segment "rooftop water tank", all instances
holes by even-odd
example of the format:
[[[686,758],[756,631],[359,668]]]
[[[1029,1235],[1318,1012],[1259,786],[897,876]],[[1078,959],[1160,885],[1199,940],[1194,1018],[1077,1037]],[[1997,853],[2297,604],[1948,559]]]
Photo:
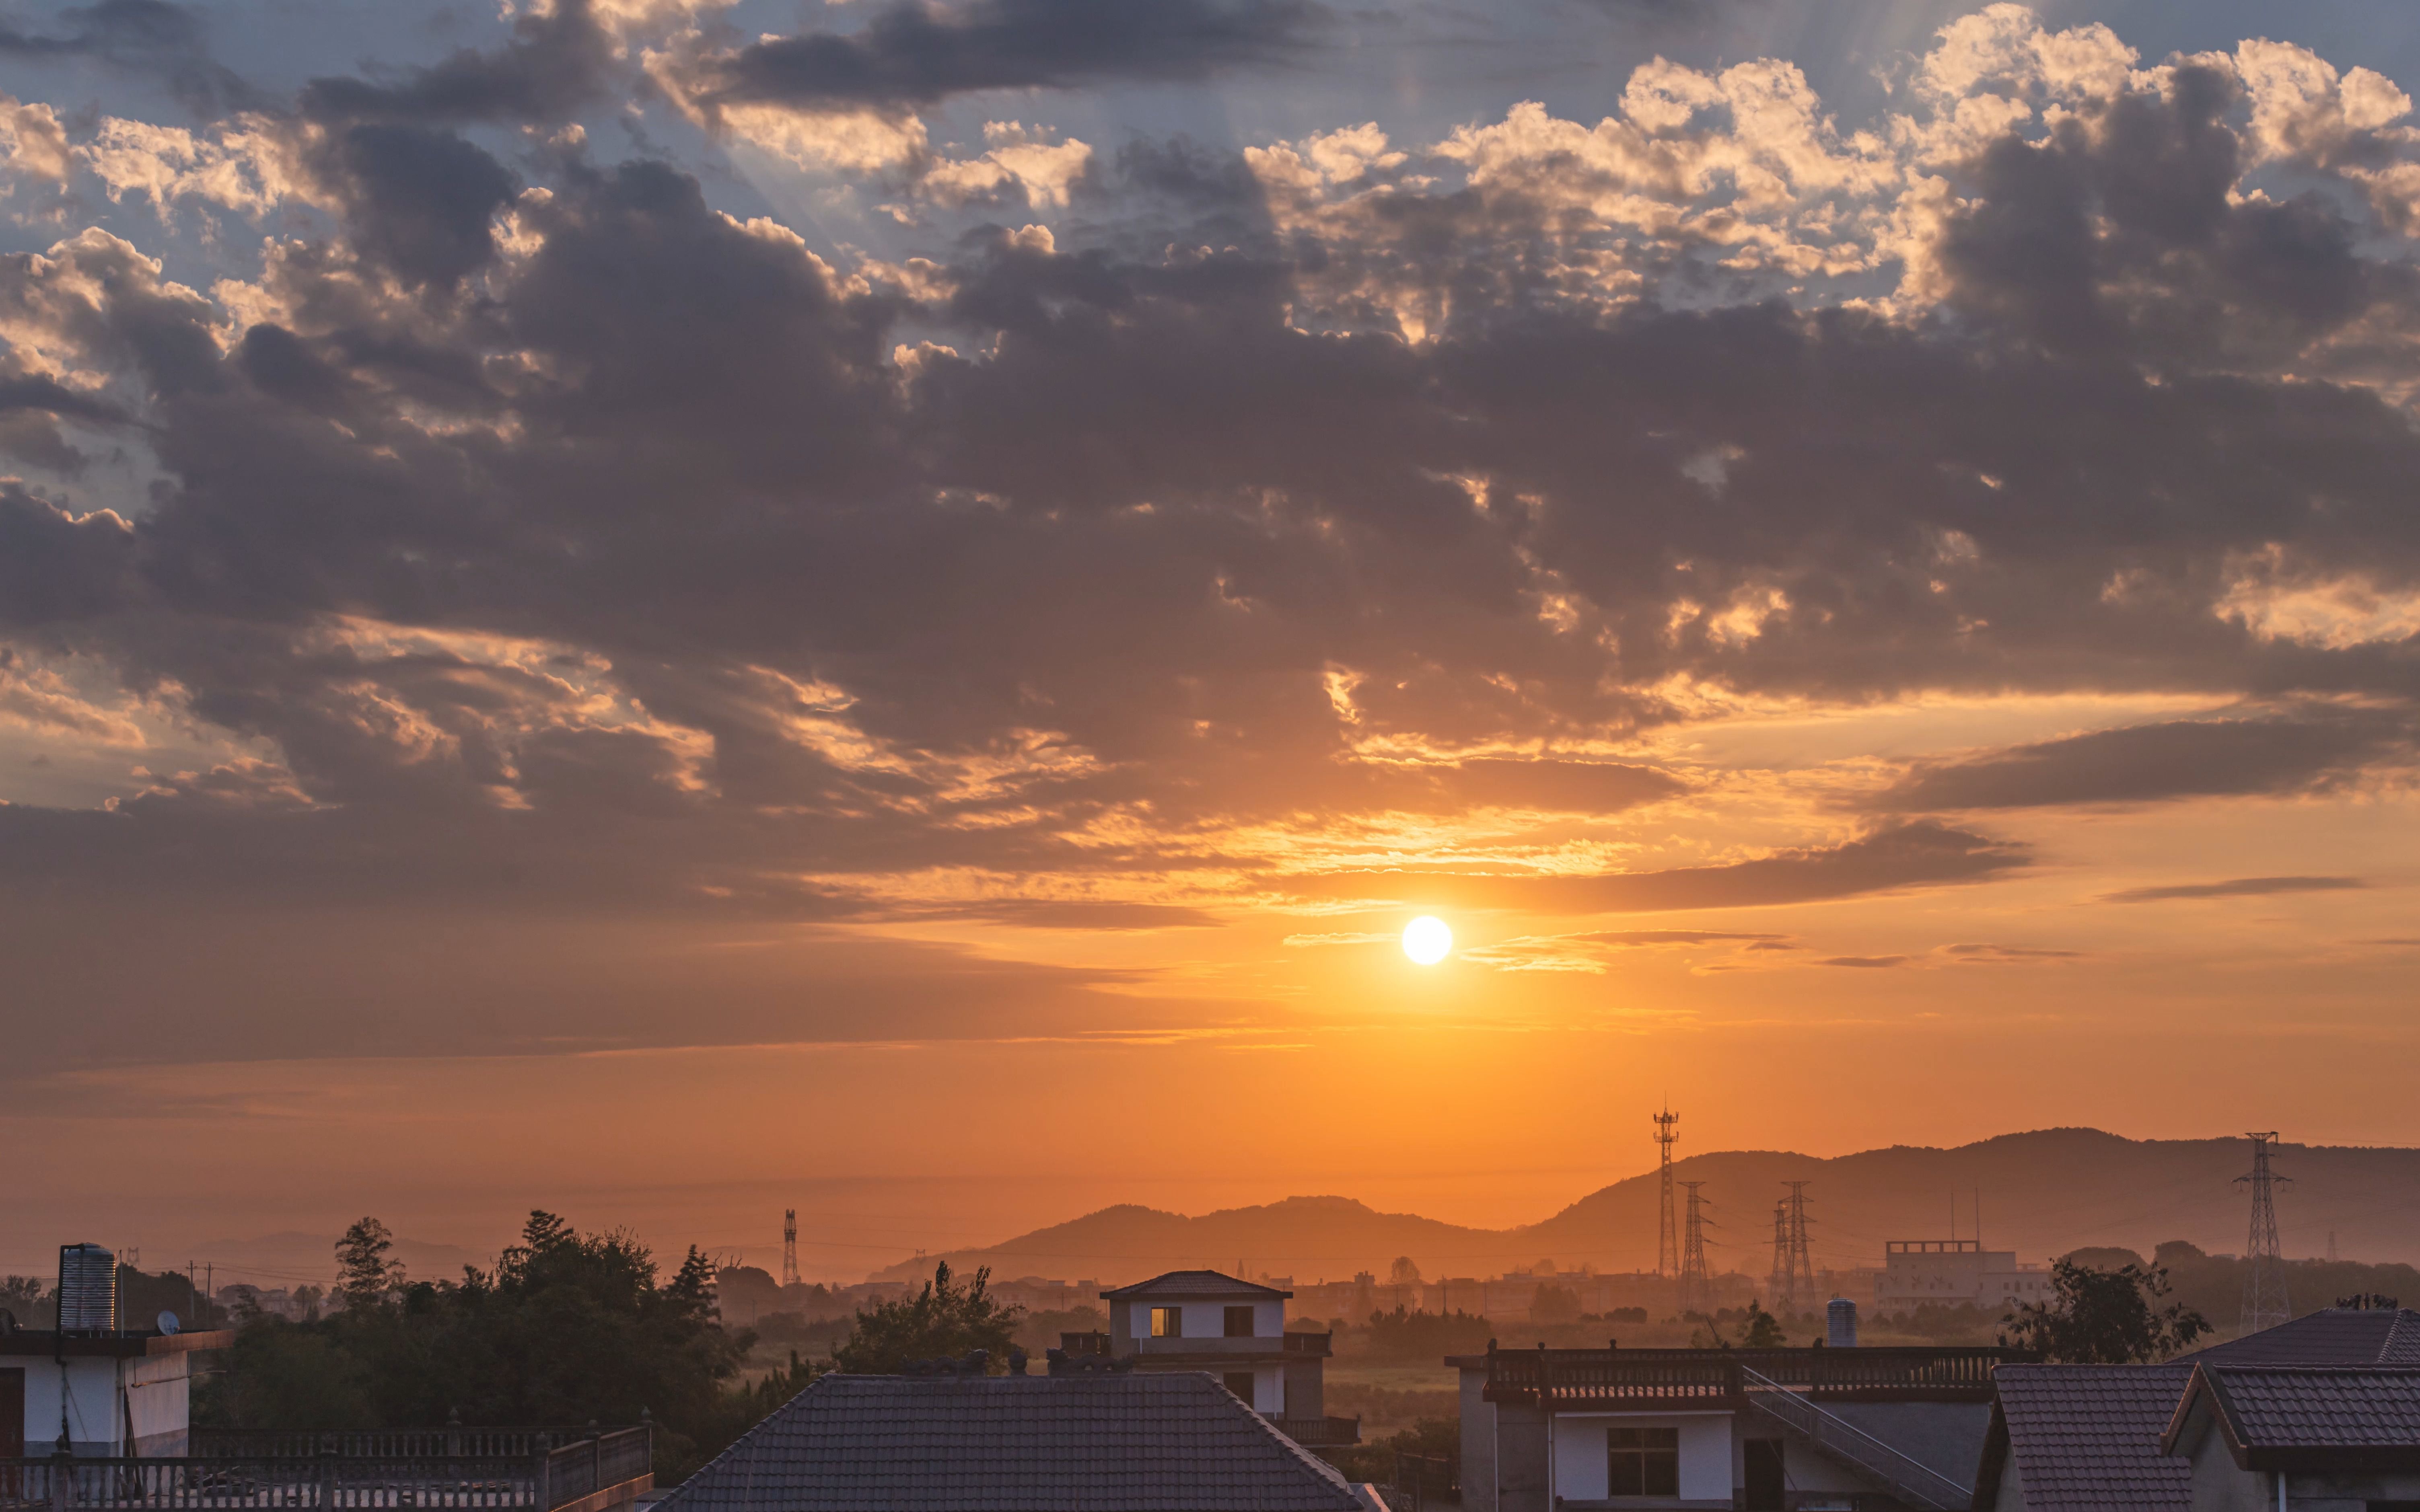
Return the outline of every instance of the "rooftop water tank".
[[[1849,1348],[1857,1346],[1857,1307],[1853,1299],[1836,1298],[1828,1303],[1826,1320],[1827,1326],[1826,1346],[1830,1348]]]
[[[81,1243],[61,1246],[57,1288],[57,1327],[63,1332],[115,1332],[117,1326],[115,1254],[98,1244]]]

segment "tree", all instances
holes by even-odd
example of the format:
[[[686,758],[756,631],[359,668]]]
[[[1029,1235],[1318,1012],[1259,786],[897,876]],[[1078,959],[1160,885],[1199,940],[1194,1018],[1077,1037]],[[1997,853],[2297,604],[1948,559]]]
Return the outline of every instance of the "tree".
[[[39,1277],[9,1275],[0,1279],[0,1309],[9,1313],[19,1328],[36,1329],[51,1327],[54,1313],[48,1288]]]
[[[970,1284],[957,1283],[944,1260],[917,1296],[878,1304],[858,1314],[850,1335],[834,1353],[837,1368],[859,1374],[897,1374],[912,1360],[944,1357],[959,1358],[976,1350],[985,1350],[996,1364],[1003,1365],[1022,1307],[1000,1303],[987,1292],[989,1268],[978,1269]]]
[[[2179,1303],[2156,1311],[2153,1304],[2169,1292],[2165,1267],[2127,1264],[2114,1271],[2081,1265],[2070,1257],[2054,1262],[2052,1298],[2044,1303],[2021,1304],[2002,1319],[2018,1346],[2040,1353],[2045,1360],[2063,1363],[2098,1364],[2152,1363],[2167,1358],[2211,1332],[2210,1322],[2198,1312]]]
[[[407,1275],[402,1262],[388,1257],[392,1247],[392,1234],[383,1223],[366,1215],[351,1225],[334,1245],[338,1270],[336,1290],[349,1308],[373,1306],[384,1301],[392,1291],[404,1284]]]
[[[1529,1320],[1535,1323],[1557,1323],[1576,1321],[1583,1317],[1583,1303],[1575,1291],[1549,1283],[1541,1285],[1532,1295],[1529,1310]]]
[[[1758,1302],[1752,1298],[1738,1323],[1738,1341],[1743,1348],[1762,1349],[1782,1347],[1786,1341],[1781,1324],[1775,1316],[1763,1310]]]
[[[1421,1285],[1423,1278],[1420,1269],[1410,1256],[1399,1256],[1393,1261],[1389,1269],[1388,1284],[1395,1287],[1417,1286]]]

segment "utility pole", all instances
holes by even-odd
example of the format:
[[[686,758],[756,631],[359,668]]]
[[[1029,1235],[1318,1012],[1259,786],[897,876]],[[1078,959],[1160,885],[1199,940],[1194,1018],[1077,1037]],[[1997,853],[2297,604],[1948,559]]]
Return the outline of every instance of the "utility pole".
[[[1687,1181],[1677,1183],[1686,1192],[1685,1227],[1680,1268],[1682,1315],[1695,1313],[1711,1316],[1711,1289],[1702,1230],[1707,1225],[1700,1212],[1705,1204],[1699,1194],[1703,1181]]]
[[[1669,1111],[1668,1105],[1666,1110],[1651,1117],[1656,1125],[1655,1139],[1659,1147],[1660,1167],[1660,1206],[1658,1259],[1656,1273],[1659,1277],[1676,1275],[1681,1273],[1681,1254],[1675,1207],[1675,1185],[1672,1165],[1672,1148],[1678,1137],[1676,1130],[1679,1115]]]
[[[799,1285],[799,1280],[797,1252],[797,1215],[795,1210],[785,1210],[783,1230],[783,1283],[784,1287]]]
[[[2271,1160],[2277,1132],[2249,1132],[2245,1136],[2253,1141],[2253,1170],[2235,1180],[2251,1187],[2252,1204],[2246,1250],[2247,1268],[2239,1331],[2246,1335],[2289,1321],[2291,1315],[2273,1200],[2273,1183],[2291,1180],[2273,1173]]]

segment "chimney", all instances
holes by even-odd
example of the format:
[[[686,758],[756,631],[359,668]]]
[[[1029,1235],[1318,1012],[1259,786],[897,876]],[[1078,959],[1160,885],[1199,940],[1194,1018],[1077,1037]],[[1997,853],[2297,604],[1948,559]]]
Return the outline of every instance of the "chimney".
[[[1857,1346],[1857,1304],[1851,1299],[1836,1298],[1828,1302],[1826,1345],[1830,1348],[1852,1348]]]

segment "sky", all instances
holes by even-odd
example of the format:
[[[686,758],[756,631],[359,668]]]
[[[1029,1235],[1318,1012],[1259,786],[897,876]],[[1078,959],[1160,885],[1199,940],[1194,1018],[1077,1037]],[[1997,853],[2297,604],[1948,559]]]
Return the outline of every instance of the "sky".
[[[39,0],[0,11],[0,1113],[14,1193],[0,1270],[85,1237],[167,1259],[373,1212],[420,1241],[491,1247],[529,1208],[768,1258],[783,1206],[801,1209],[808,1273],[837,1277],[1132,1200],[1182,1211],[1325,1192],[1467,1224],[1526,1223],[1653,1162],[1647,1113],[1669,1100],[1693,1148],[1847,1151],[2081,1123],[2126,1134],[2410,1145],[2420,623],[2419,21],[2405,4],[1920,4],[1891,0],[512,0],[488,5]],[[1455,935],[1434,967],[1399,945],[1423,914]]]

